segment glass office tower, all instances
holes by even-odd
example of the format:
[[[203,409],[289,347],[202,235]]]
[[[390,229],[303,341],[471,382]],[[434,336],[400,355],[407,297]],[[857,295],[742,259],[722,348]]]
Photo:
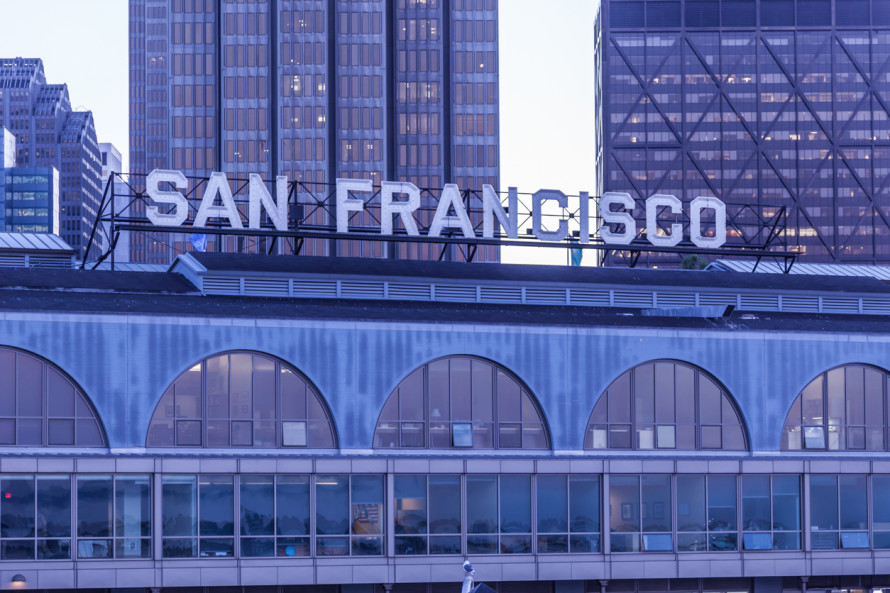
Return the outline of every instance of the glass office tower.
[[[499,185],[497,1],[489,0],[130,0],[130,54],[131,172],[142,173],[157,168],[174,168],[194,177],[224,170],[230,179],[256,172],[268,180],[280,174],[304,183],[306,191],[326,196],[337,177],[411,181],[420,188],[441,189],[444,183],[457,183],[462,190],[480,190],[483,184]],[[426,259],[439,257],[439,246],[403,245],[388,249],[383,243],[307,241],[301,253]],[[180,250],[189,249],[187,241],[175,242],[141,233],[133,236],[133,261],[166,262]],[[267,247],[259,242],[232,238],[218,247],[211,236],[209,250],[260,251]],[[327,213],[304,205],[308,223],[332,224]],[[497,260],[497,249],[486,247],[475,259]],[[450,250],[455,259],[463,257],[459,250]]]
[[[0,60],[0,126],[9,129],[15,137],[15,164],[19,167],[55,167],[59,174],[60,205],[59,224],[55,231],[83,256],[99,207],[102,195],[100,184],[101,169],[93,117],[91,111],[73,111],[66,84],[47,84],[42,59],[13,58]]]
[[[656,193],[676,195],[685,203],[698,196],[716,196],[728,204],[732,242],[762,244],[766,235],[759,221],[772,219],[782,206],[786,209],[784,244],[800,251],[800,261],[890,263],[890,0],[632,0],[602,0],[596,24],[596,161],[600,190],[629,192],[637,201],[638,230],[646,226],[641,201]],[[620,264],[622,253],[610,253],[605,261]]]
[[[22,233],[48,233],[60,235],[60,175],[58,170],[53,167],[15,167],[0,170],[0,231]]]

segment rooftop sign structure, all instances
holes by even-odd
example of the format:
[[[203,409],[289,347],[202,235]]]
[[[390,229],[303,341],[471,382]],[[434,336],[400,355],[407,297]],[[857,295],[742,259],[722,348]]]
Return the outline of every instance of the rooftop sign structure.
[[[113,245],[119,232],[199,233],[203,235],[262,236],[284,241],[291,247],[287,251],[298,255],[304,239],[317,239],[454,244],[466,247],[469,261],[478,245],[510,245],[649,252],[710,254],[724,256],[767,256],[791,262],[796,254],[784,250],[778,241],[784,221],[783,208],[728,205],[713,196],[698,196],[684,204],[677,196],[656,194],[641,200],[619,191],[592,198],[586,191],[572,197],[558,190],[542,189],[526,195],[511,187],[504,196],[488,184],[479,191],[463,191],[453,183],[438,189],[422,189],[407,181],[382,181],[377,187],[369,179],[338,179],[332,184],[291,181],[281,175],[271,183],[252,173],[247,179],[231,178],[221,171],[204,178],[186,177],[181,171],[157,169],[146,175],[112,174],[97,223],[96,228],[110,235],[107,243]],[[114,180],[123,180],[130,194],[127,206],[121,209],[121,196],[115,196]],[[639,228],[634,214],[645,211],[645,227]],[[772,210],[771,219],[763,215]]]

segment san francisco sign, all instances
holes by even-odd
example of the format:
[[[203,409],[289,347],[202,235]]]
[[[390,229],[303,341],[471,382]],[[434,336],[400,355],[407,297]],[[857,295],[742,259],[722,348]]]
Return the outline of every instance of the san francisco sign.
[[[146,176],[146,192],[150,200],[145,213],[151,224],[164,227],[206,228],[211,220],[237,230],[255,229],[261,232],[262,212],[277,231],[288,231],[288,179],[283,176],[276,177],[274,198],[259,174],[249,174],[247,218],[246,222],[237,206],[225,173],[215,171],[207,180],[194,220],[188,226],[189,202],[180,191],[189,187],[188,179],[181,171],[156,169]],[[480,238],[472,223],[458,185],[446,184],[439,195],[437,207],[427,228],[419,227],[416,214],[421,205],[421,190],[412,183],[383,181],[379,189],[380,235],[394,235],[394,220],[400,220],[404,234],[413,237],[441,237],[445,233],[453,237],[458,231],[469,241]],[[630,245],[637,235],[637,223],[633,215],[637,203],[627,192],[606,192],[599,199],[598,215],[601,222],[596,234],[603,243],[617,246]],[[726,243],[726,205],[716,197],[695,197],[688,205],[689,231],[688,239],[701,250],[718,248]],[[518,239],[520,219],[517,188],[509,188],[506,208],[493,186],[483,185],[481,196],[482,222],[481,239],[494,239],[496,222],[507,239]],[[364,211],[375,190],[370,180],[337,179],[334,193],[337,233],[350,234],[350,216]],[[559,219],[555,229],[546,229],[543,221],[545,206],[549,201],[563,210],[568,206],[568,196],[561,191],[542,189],[531,195],[532,233],[541,242],[563,242],[570,234],[568,219]],[[659,229],[659,216],[666,212],[676,215],[683,212],[682,201],[673,195],[654,194],[645,201],[646,229]],[[648,231],[646,239],[656,247],[674,247],[684,239],[682,224],[674,222],[660,233]],[[591,243],[589,195],[581,191],[579,198],[577,243]],[[704,217],[709,219],[710,234],[705,230]]]

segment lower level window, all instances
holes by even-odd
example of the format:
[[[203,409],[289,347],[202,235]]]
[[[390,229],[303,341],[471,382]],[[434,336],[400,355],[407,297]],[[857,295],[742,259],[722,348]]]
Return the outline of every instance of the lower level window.
[[[396,554],[403,555],[432,554],[461,554],[461,492],[460,475],[398,475],[394,477],[395,497],[394,503],[395,545]]]
[[[537,553],[595,553],[600,551],[600,496],[599,477],[591,475],[538,475],[536,479],[537,483]]]
[[[170,475],[162,477],[163,556],[167,558],[208,557],[230,557],[234,555],[234,477],[230,475]]]
[[[744,550],[799,550],[801,545],[801,525],[800,478],[795,475],[744,475],[742,479],[742,543]]]
[[[2,496],[0,500],[0,560],[69,559],[71,555],[70,547],[71,529],[71,477],[66,475],[6,475],[0,481]]]
[[[467,554],[491,554],[532,553],[531,529],[531,504],[530,475],[469,475],[466,479],[467,501]]]
[[[305,475],[241,475],[240,480],[240,553],[242,557],[297,557],[310,555],[310,490],[309,477]]]
[[[79,475],[77,479],[77,558],[147,558],[151,556],[150,479],[148,475],[85,475]]]
[[[678,528],[677,543],[679,551],[733,551],[738,549],[737,520],[737,495],[736,476],[716,475],[679,475],[677,479],[677,524]]]
[[[813,550],[826,549],[869,549],[868,529],[867,480],[865,475],[810,475],[810,510],[811,546]]]
[[[671,489],[671,475],[623,476],[619,475],[610,477],[610,536],[612,552],[646,552],[673,551]]]
[[[384,492],[383,487],[383,477],[379,475],[319,475],[316,479],[316,553],[320,556],[361,555],[383,555]]]

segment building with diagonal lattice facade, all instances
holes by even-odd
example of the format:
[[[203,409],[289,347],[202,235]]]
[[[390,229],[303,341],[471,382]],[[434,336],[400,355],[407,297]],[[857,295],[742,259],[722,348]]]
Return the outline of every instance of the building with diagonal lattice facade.
[[[802,262],[890,262],[890,2],[883,0],[787,0],[603,0],[596,23],[596,115],[598,123],[596,160],[600,190],[626,192],[639,202],[654,194],[672,194],[686,202],[700,195],[717,197],[727,203],[737,242],[764,243],[764,222],[785,209],[783,243],[799,249]],[[646,223],[640,205],[634,211],[641,233]],[[621,262],[621,253],[605,258],[611,263]],[[666,215],[660,225],[674,222]]]

